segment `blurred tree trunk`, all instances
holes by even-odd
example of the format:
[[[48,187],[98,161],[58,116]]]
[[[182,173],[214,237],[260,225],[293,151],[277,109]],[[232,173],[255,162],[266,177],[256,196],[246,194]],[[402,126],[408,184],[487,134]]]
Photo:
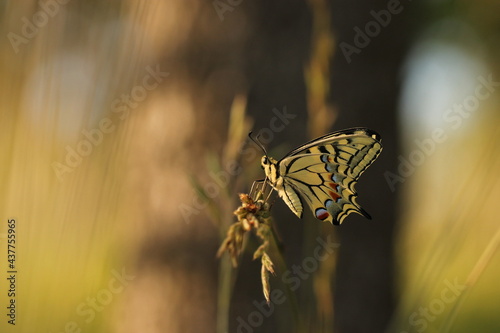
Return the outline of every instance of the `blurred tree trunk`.
[[[150,10],[184,18],[179,22],[187,36],[166,44],[160,67],[171,73],[159,100],[161,104],[138,114],[134,124],[134,135],[137,139],[132,152],[137,170],[136,189],[144,227],[137,264],[140,273],[137,290],[131,295],[124,322],[119,326],[121,332],[145,331],[144,327],[149,327],[149,332],[215,332],[217,313],[218,266],[220,261],[214,256],[220,240],[217,236],[225,233],[227,226],[215,225],[209,217],[211,209],[203,208],[188,180],[190,175],[196,176],[203,188],[214,181],[206,161],[209,154],[220,156],[226,143],[229,113],[234,97],[239,94],[248,95],[248,113],[255,121],[254,131],[268,126],[274,115],[273,108],[282,111],[285,106],[288,112],[296,116],[283,133],[289,133],[297,144],[305,139],[305,104],[303,66],[308,50],[309,27],[306,3],[292,4],[286,1],[264,2],[208,2],[194,1],[187,5],[182,2],[173,2]],[[255,311],[254,301],[261,303],[263,299],[260,277],[260,264],[244,256],[236,274],[229,318],[229,332],[237,331],[240,317],[246,321],[249,314]],[[264,332],[277,332],[276,318],[281,317],[280,332],[294,330],[293,322],[286,319],[289,309],[282,306],[283,316],[266,317],[258,330]],[[222,211],[222,220],[232,220],[235,206]],[[242,165],[244,172],[258,167],[259,155],[250,164]],[[213,199],[218,202],[229,187],[221,186]],[[148,304],[151,311],[146,314],[139,309],[139,304]],[[246,187],[230,193],[236,199],[238,191],[249,191],[250,181]],[[165,28],[167,37],[177,27],[172,24]],[[279,142],[287,141],[284,134]]]
[[[340,0],[331,3],[332,17],[337,46],[332,73],[332,94],[339,112],[338,128],[357,126],[370,127],[381,134],[384,149],[380,157],[362,178],[356,189],[360,194],[358,202],[371,214],[373,221],[368,221],[360,217],[351,218],[339,228],[341,247],[337,267],[337,276],[335,284],[335,332],[384,332],[395,306],[395,267],[393,250],[396,227],[397,197],[390,189],[384,177],[385,170],[395,170],[399,149],[398,138],[397,106],[400,90],[401,66],[411,38],[411,19],[415,3],[405,2],[391,8],[389,4],[394,2],[363,0],[354,1]],[[374,16],[379,16],[382,24],[378,23]]]
[[[271,1],[240,2],[217,9],[213,3],[193,1],[193,6],[172,5],[172,14],[189,19],[181,22],[188,38],[167,44],[161,67],[170,70],[169,84],[162,93],[166,100],[165,105],[138,116],[136,136],[145,143],[135,146],[136,160],[145,162],[136,166],[142,176],[136,185],[142,197],[143,222],[148,230],[143,240],[142,251],[138,258],[140,276],[134,304],[152,304],[155,312],[133,319],[134,307],[130,307],[130,317],[123,323],[125,332],[139,330],[154,321],[165,332],[215,332],[218,262],[214,258],[219,230],[207,218],[208,210],[202,209],[186,222],[179,210],[181,204],[192,205],[194,194],[183,177],[190,173],[199,176],[203,186],[210,182],[204,156],[209,151],[220,153],[226,139],[228,114],[233,97],[239,93],[248,93],[248,114],[255,119],[254,130],[268,127],[274,108],[287,111],[295,116],[283,132],[274,134],[273,148],[285,141],[291,148],[307,140],[307,106],[304,77],[304,68],[310,53],[311,18],[307,2]],[[385,150],[358,187],[361,204],[374,216],[374,222],[353,217],[338,229],[343,240],[337,272],[335,314],[338,332],[382,332],[393,309],[393,259],[392,248],[395,219],[395,199],[383,177],[383,171],[393,169],[396,159],[396,103],[399,91],[398,72],[406,47],[406,30],[402,29],[405,12],[396,17],[360,54],[353,54],[351,64],[346,63],[341,51],[337,47],[332,76],[332,91],[339,110],[339,122],[334,128],[365,125],[380,132],[383,138]],[[237,330],[239,317],[246,319],[255,309],[254,301],[261,302],[262,298],[258,264],[244,256],[235,284],[230,317],[229,333]],[[347,1],[331,3],[333,25],[338,33],[337,45],[344,40],[352,44],[354,25],[364,26],[371,19],[370,10],[387,7],[385,2],[358,1],[352,4]],[[279,225],[286,247],[287,263],[301,261],[304,222],[291,224],[292,215],[281,202],[272,211],[277,216],[286,216]],[[280,306],[259,325],[258,332],[292,332],[296,329],[287,306]],[[150,127],[168,109],[169,129]],[[304,282],[301,293],[312,295]],[[309,311],[310,301],[304,303],[302,311]],[[164,198],[163,205],[158,205],[159,198]]]

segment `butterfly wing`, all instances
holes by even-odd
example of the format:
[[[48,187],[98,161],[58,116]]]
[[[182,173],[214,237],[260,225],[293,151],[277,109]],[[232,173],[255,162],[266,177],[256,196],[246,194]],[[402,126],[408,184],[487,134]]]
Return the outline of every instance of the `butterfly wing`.
[[[278,162],[279,173],[283,179],[283,187],[280,195],[299,217],[302,212],[301,196],[309,206],[316,218],[336,224],[340,224],[348,214],[355,212],[370,218],[368,214],[356,203],[357,194],[354,188],[360,176],[373,162],[378,156],[382,149],[379,135],[374,131],[364,128],[353,128],[329,134],[307,143],[291,152]]]

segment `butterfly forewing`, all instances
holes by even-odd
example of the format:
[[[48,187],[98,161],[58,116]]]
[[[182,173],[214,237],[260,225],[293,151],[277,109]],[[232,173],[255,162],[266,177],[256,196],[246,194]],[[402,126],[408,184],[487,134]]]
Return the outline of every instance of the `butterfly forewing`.
[[[369,167],[378,156],[382,149],[379,135],[375,132],[365,128],[354,128],[330,134],[312,141],[294,150],[278,162],[278,171],[284,185],[278,190],[281,196],[294,213],[301,217],[302,209],[301,196],[309,206],[316,218],[336,224],[341,223],[349,213],[355,212],[370,218],[368,214],[356,203],[356,193],[354,187],[361,174]]]

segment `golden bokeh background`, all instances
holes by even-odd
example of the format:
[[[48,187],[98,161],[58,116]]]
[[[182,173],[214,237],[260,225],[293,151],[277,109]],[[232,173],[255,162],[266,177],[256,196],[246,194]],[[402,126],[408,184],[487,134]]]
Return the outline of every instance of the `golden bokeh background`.
[[[500,275],[498,201],[500,197],[500,119],[499,70],[500,38],[498,4],[493,1],[465,2],[358,2],[311,0],[302,2],[190,1],[132,1],[27,0],[0,4],[0,147],[1,161],[0,288],[0,332],[394,332],[497,332],[500,328]],[[322,263],[284,305],[275,305],[274,312],[243,327],[239,318],[247,321],[262,298],[258,265],[245,254],[238,271],[214,256],[233,216],[238,192],[248,192],[252,181],[264,176],[258,166],[260,152],[244,141],[249,130],[268,129],[267,147],[277,159],[298,144],[330,131],[353,126],[368,126],[381,133],[386,149],[359,183],[359,201],[373,213],[374,222],[350,216],[341,227],[323,226],[312,220],[299,221],[277,202],[275,219],[284,236],[285,265],[291,267],[311,255],[317,235],[334,238],[345,251]],[[9,325],[8,266],[8,219],[15,219],[16,322]],[[401,9],[362,46],[356,44],[357,27],[361,28],[397,3]],[[383,279],[386,273],[392,276],[379,291],[378,281],[362,287],[358,279]],[[371,234],[374,246],[361,247],[350,239],[366,240],[361,233]],[[271,288],[284,288],[279,276],[271,281]],[[347,57],[344,41],[358,48]],[[367,259],[379,252],[383,262]],[[231,174],[231,161],[242,167]],[[368,309],[352,310],[365,302]],[[361,263],[352,270],[349,262]]]

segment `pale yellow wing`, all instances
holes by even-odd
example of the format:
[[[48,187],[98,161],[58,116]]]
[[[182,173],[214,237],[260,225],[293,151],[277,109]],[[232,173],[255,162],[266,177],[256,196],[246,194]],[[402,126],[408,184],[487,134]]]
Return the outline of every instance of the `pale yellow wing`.
[[[316,218],[336,224],[340,224],[348,214],[354,212],[371,218],[356,202],[357,195],[354,187],[360,176],[373,162],[378,156],[382,149],[380,137],[377,133],[365,128],[354,128],[330,134],[312,141],[296,149],[278,162],[280,175],[283,179],[283,189],[279,194],[295,214],[302,216],[302,198],[308,205]]]

